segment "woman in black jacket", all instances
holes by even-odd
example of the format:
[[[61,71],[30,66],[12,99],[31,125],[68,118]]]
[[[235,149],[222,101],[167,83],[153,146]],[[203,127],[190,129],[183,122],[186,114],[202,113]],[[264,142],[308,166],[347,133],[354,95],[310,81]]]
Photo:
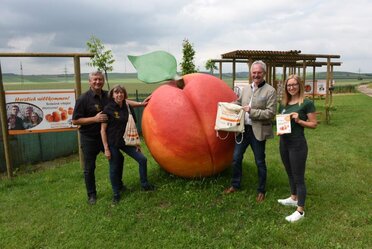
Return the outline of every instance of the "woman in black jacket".
[[[128,120],[129,112],[130,108],[126,101],[128,96],[125,88],[119,85],[115,85],[109,93],[110,102],[104,108],[103,113],[107,115],[109,121],[101,124],[101,134],[103,145],[104,145],[105,155],[109,161],[110,169],[110,179],[113,191],[113,202],[118,203],[121,197],[120,194],[125,188],[122,181],[124,158],[121,152],[122,150],[124,152],[134,159],[139,163],[139,171],[141,186],[144,191],[154,190],[154,186],[147,181],[147,159],[141,152],[140,146],[129,146],[125,144],[123,137]],[[146,102],[141,105],[146,105]],[[133,110],[131,110],[132,114]]]

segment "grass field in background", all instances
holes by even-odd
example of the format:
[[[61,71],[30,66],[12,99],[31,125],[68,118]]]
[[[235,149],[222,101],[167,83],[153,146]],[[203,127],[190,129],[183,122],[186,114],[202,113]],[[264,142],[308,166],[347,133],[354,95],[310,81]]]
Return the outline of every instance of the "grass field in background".
[[[64,77],[60,77],[55,75],[48,76],[44,75],[38,75],[40,76],[29,77],[25,77],[23,84],[20,79],[13,76],[9,77],[4,76],[4,86],[5,90],[26,90],[33,89],[31,90],[52,89],[75,89],[75,82],[73,77],[69,76],[68,78]],[[109,77],[109,82],[110,88],[116,84],[120,84],[125,86],[128,92],[132,94],[136,93],[136,89],[140,93],[150,93],[156,89],[161,84],[148,84],[144,83],[137,79],[137,74],[114,74]],[[86,91],[89,87],[87,74],[83,74],[81,79],[82,81],[82,91]],[[107,90],[108,88],[107,82],[103,89]]]
[[[14,75],[4,74],[3,78],[5,90],[31,90],[54,89],[74,89],[75,87],[74,79],[72,75],[65,76],[63,75],[28,75],[23,77],[23,80],[20,75]],[[133,73],[129,74],[119,73],[113,73],[109,75],[109,84],[112,88],[115,84],[120,84],[125,86],[129,94],[132,96],[137,93],[142,94],[148,94],[152,92],[162,84],[147,84],[137,79],[137,74]],[[335,92],[355,92],[354,87],[359,84],[372,82],[372,76],[365,74],[363,80],[358,80],[356,74],[338,73],[335,80],[336,84]],[[86,91],[89,87],[88,82],[88,74],[82,74],[81,78],[82,82],[82,92]],[[223,80],[232,88],[232,79],[231,74],[223,74]],[[240,79],[238,76],[237,80],[245,80],[247,79],[242,77],[242,73],[240,73]],[[319,73],[316,78],[324,77],[323,73]],[[108,89],[108,83],[103,89]]]
[[[148,179],[157,186],[157,191],[148,193],[140,191],[137,164],[130,158],[125,158],[124,182],[131,189],[124,194],[122,202],[115,206],[110,205],[112,195],[108,174],[108,163],[102,154],[98,157],[96,174],[98,193],[97,205],[91,206],[87,205],[82,171],[76,156],[69,157],[40,165],[26,167],[12,180],[0,178],[0,249],[33,248],[217,248],[370,248],[372,229],[371,201],[372,141],[372,98],[361,94],[335,95],[331,121],[328,126],[323,122],[314,130],[306,130],[309,149],[306,178],[308,192],[305,219],[296,224],[288,224],[283,218],[293,212],[295,208],[279,206],[276,199],[287,197],[289,193],[288,181],[278,151],[278,137],[267,142],[267,162],[268,166],[267,197],[263,204],[255,203],[257,172],[252,153],[250,149],[245,153],[242,191],[226,196],[221,193],[229,184],[231,175],[231,168],[215,177],[189,180],[170,175],[161,170],[143,144],[143,149],[149,161]],[[324,107],[323,100],[316,100],[318,111]]]

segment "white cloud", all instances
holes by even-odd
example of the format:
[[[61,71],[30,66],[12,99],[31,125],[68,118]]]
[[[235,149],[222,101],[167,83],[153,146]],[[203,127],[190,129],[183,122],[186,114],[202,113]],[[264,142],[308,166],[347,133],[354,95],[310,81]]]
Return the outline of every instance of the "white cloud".
[[[19,52],[25,52],[32,51],[36,48],[39,49],[43,47],[48,47],[51,45],[55,38],[56,34],[55,33],[52,33],[48,34],[36,34],[32,36],[26,36],[14,37],[8,40],[7,46],[12,50],[10,51]]]

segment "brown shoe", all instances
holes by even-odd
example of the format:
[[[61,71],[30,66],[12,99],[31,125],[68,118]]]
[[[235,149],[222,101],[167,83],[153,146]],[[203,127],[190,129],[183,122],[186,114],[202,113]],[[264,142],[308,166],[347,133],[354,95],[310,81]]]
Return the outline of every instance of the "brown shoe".
[[[232,186],[224,190],[224,194],[230,194],[235,192],[238,191],[237,189]]]
[[[257,202],[260,203],[264,201],[265,197],[265,193],[258,193],[256,199]]]

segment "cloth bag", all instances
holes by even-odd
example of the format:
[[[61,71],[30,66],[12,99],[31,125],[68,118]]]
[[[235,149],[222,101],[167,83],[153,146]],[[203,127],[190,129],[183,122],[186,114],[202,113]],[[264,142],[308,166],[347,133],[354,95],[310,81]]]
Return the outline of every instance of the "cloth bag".
[[[218,102],[217,114],[216,117],[215,128],[217,137],[218,137],[223,140],[227,138],[229,134],[229,133],[224,137],[219,136],[219,131],[234,132],[235,132],[235,139],[239,134],[240,133],[244,133],[244,112],[243,108],[239,105],[233,104],[234,103],[222,102]],[[240,142],[236,141],[237,143],[241,143],[242,139]]]
[[[136,146],[140,145],[141,142],[140,139],[136,126],[133,116],[131,112],[128,104],[127,103],[128,113],[128,120],[125,131],[123,137],[126,146]]]

